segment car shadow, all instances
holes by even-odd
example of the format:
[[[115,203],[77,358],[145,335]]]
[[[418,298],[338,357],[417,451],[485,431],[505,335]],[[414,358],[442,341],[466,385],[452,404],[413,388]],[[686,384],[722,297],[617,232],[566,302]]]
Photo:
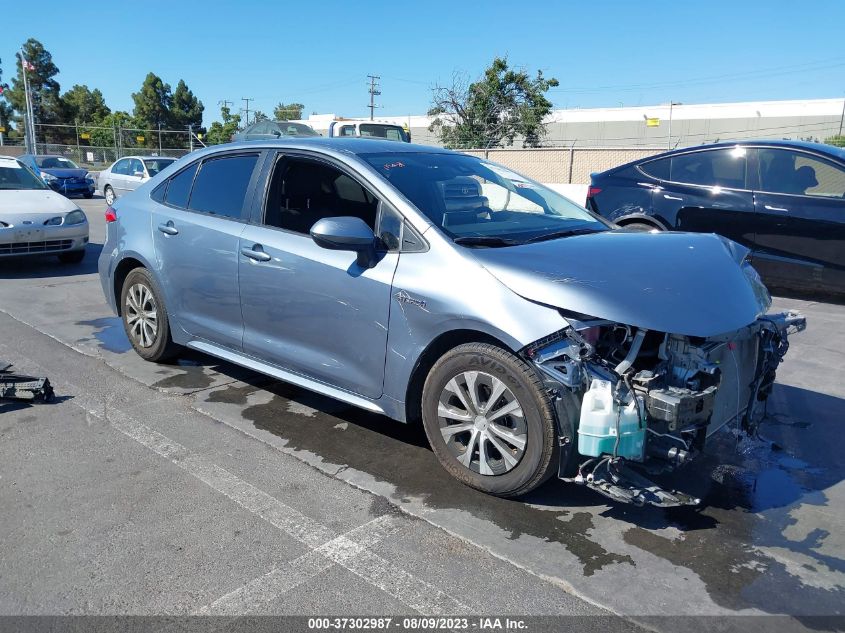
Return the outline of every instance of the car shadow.
[[[56,255],[37,255],[6,257],[0,259],[0,279],[26,279],[79,276],[97,273],[97,262],[104,245],[92,242],[87,245],[84,259],[80,263],[68,264],[60,262]]]

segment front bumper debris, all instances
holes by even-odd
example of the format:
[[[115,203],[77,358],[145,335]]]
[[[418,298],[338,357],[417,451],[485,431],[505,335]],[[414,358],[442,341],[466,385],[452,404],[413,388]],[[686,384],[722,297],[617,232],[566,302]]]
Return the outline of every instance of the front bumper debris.
[[[740,330],[705,339],[643,330],[598,319],[578,322],[523,349],[523,355],[541,371],[558,414],[560,454],[559,478],[586,486],[614,500],[627,503],[665,507],[699,504],[700,500],[686,493],[663,489],[645,476],[671,472],[692,460],[703,450],[708,437],[727,424],[734,424],[752,436],[757,431],[759,405],[772,393],[777,368],[788,349],[788,336],[806,329],[806,318],[797,311],[766,315]]]
[[[0,361],[0,400],[6,399],[42,402],[51,402],[54,397],[54,390],[48,378],[23,375],[10,372],[11,365],[4,363]]]

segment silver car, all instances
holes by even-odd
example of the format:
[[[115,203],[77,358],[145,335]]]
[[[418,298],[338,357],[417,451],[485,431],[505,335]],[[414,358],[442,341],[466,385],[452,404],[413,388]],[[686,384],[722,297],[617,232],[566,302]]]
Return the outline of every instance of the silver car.
[[[109,208],[107,238],[98,263],[103,289],[138,355],[155,363],[174,356],[182,346],[201,351],[402,422],[423,425],[435,455],[448,472],[471,487],[500,496],[521,496],[555,475],[622,501],[668,506],[698,502],[687,494],[662,490],[643,474],[677,469],[701,452],[709,435],[732,422],[754,433],[759,403],[769,394],[790,333],[805,328],[804,318],[794,313],[767,313],[771,301],[742,246],[713,234],[643,233],[621,230],[535,181],[487,160],[432,147],[378,140],[302,138],[214,146],[184,158]]]
[[[111,205],[117,197],[134,190],[142,184],[173,163],[177,159],[168,157],[128,156],[118,160],[98,175],[98,188],[105,197],[107,204]]]
[[[83,259],[89,238],[89,225],[84,212],[73,202],[51,189],[27,167],[12,157],[0,156],[0,257],[30,255],[56,255],[62,263],[78,263]]]

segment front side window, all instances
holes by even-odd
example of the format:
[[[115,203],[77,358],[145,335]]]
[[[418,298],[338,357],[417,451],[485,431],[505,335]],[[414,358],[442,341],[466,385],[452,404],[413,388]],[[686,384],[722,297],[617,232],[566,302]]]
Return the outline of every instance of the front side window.
[[[192,210],[232,218],[240,218],[251,178],[258,159],[258,154],[223,156],[222,157],[209,159],[203,162],[194,182],[189,201],[188,208]]]
[[[144,171],[141,161],[137,159],[131,159],[129,165],[129,175],[136,176],[143,175]]]
[[[674,182],[707,186],[716,186],[740,189],[746,189],[747,150],[742,147],[715,150],[701,151],[688,154],[683,154],[671,157],[671,167],[670,180]]]
[[[264,224],[307,235],[314,223],[323,218],[341,216],[350,216],[362,218],[370,227],[374,229],[378,206],[378,199],[357,181],[336,168],[324,163],[305,159],[279,159],[274,169],[265,208]]]
[[[47,188],[41,179],[36,176],[27,168],[16,161],[5,160],[0,163],[0,190],[39,190]]]
[[[607,230],[608,226],[587,211],[556,192],[500,165],[462,154],[401,152],[361,154],[365,160],[447,235],[468,245],[506,246],[515,243],[553,238],[575,233]]]
[[[761,190],[766,192],[842,199],[845,195],[845,169],[821,159],[805,153],[782,149],[759,149],[759,163]]]

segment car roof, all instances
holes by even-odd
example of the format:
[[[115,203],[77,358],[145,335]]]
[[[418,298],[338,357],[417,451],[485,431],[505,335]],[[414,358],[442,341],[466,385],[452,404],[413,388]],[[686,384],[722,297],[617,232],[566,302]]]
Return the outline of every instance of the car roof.
[[[127,156],[122,156],[115,160],[116,161],[130,158],[134,159],[145,160],[156,160],[161,159],[172,160],[174,161],[179,159],[175,157],[166,156],[132,155]]]
[[[228,149],[253,149],[258,147],[298,149],[312,149],[327,150],[357,155],[375,153],[442,153],[447,154],[456,152],[440,147],[409,143],[399,143],[395,141],[370,138],[346,137],[284,137],[276,139],[245,141],[239,141],[211,146],[198,152],[197,155]]]
[[[841,161],[845,161],[845,149],[835,146],[823,143],[782,139],[741,139],[743,140],[723,141],[715,143],[679,148],[645,157],[593,174],[595,177],[616,172],[632,166],[636,166],[648,162],[676,155],[690,152],[742,146],[753,147],[767,147],[791,149],[801,149],[823,154]]]

